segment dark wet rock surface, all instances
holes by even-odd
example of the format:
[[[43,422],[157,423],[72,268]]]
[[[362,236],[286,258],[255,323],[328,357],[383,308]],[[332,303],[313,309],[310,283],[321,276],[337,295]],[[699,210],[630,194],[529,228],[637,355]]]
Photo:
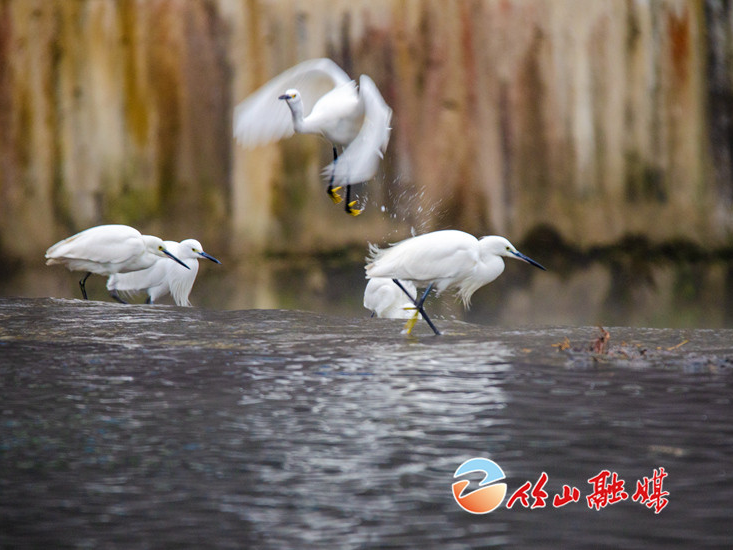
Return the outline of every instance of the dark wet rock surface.
[[[601,332],[595,327],[535,327],[506,329],[435,319],[444,336],[435,337],[422,322],[410,338],[399,333],[403,322],[276,310],[216,311],[51,299],[0,299],[0,546],[106,548],[209,547],[231,548],[538,547],[725,547],[729,542],[730,503],[733,493],[731,388],[733,384],[733,330],[676,330],[606,327],[611,337],[602,354],[589,351]],[[487,457],[504,468],[510,493],[547,472],[548,503],[545,509],[501,508],[479,517],[460,510],[450,493],[454,470],[467,458]],[[590,478],[606,468],[624,479],[629,498],[596,511],[586,506]],[[658,514],[631,499],[637,482],[663,466],[668,473],[663,483],[670,503]],[[556,509],[549,503],[565,484],[580,488],[581,501]]]

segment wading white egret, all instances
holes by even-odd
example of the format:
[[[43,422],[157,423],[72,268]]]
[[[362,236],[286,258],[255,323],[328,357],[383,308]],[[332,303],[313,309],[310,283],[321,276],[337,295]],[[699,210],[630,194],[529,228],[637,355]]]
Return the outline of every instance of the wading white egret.
[[[368,280],[365,290],[363,303],[364,307],[372,311],[374,315],[381,318],[400,319],[411,319],[415,310],[415,306],[413,302],[407,298],[401,289],[389,278],[374,278]],[[416,287],[412,282],[406,281],[401,281],[403,287],[412,295],[416,295]]]
[[[440,333],[425,313],[423,306],[425,299],[434,286],[438,294],[449,288],[455,288],[465,307],[469,307],[471,297],[476,290],[496,279],[503,271],[505,266],[503,257],[520,259],[543,270],[543,266],[518,251],[506,238],[499,236],[486,236],[479,239],[465,232],[454,230],[441,230],[409,238],[384,249],[371,245],[366,267],[367,278],[384,277],[391,278],[415,304],[416,312],[405,328],[410,333],[417,319],[418,311],[436,334]],[[410,281],[419,287],[428,286],[421,298],[411,294],[401,286],[399,280]]]
[[[71,271],[81,271],[87,273],[79,282],[83,298],[88,300],[85,288],[85,282],[92,273],[108,276],[117,273],[123,273],[147,268],[154,264],[158,258],[169,258],[190,269],[167,249],[162,239],[154,236],[141,234],[137,229],[124,225],[101,225],[84,230],[53,245],[46,252],[46,265],[64,265]]]
[[[373,80],[368,75],[361,75],[358,86],[335,62],[326,58],[305,61],[283,72],[255,91],[235,108],[233,120],[233,135],[243,147],[250,148],[289,137],[296,133],[320,134],[329,140],[333,146],[334,161],[322,171],[328,182],[328,193],[336,204],[342,200],[338,193],[342,186],[347,186],[345,209],[350,215],[358,215],[361,211],[354,208],[356,201],[351,201],[350,186],[368,181],[374,177],[389,140],[392,111],[384,100]],[[343,151],[339,156],[337,146],[344,147]]]
[[[119,301],[124,301],[119,297],[119,293],[130,295],[144,290],[148,296],[146,303],[151,304],[170,293],[177,305],[186,307],[191,305],[188,298],[196,278],[199,267],[198,259],[205,258],[220,265],[220,261],[204,251],[200,242],[194,239],[186,239],[179,243],[174,241],[165,241],[166,248],[184,263],[190,269],[185,269],[177,264],[160,258],[151,266],[145,269],[137,271],[110,275],[107,282],[107,288],[111,295]]]

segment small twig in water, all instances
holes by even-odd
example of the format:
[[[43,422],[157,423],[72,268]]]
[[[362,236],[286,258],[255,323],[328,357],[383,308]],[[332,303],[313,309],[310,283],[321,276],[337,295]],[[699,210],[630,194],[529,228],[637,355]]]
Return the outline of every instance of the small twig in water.
[[[666,347],[667,351],[672,351],[678,349],[690,341],[687,338],[679,343],[673,346],[667,348]]]

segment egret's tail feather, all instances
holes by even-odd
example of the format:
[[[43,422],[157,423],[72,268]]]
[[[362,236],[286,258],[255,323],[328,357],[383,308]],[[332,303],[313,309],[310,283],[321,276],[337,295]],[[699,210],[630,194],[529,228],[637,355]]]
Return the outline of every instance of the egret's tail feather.
[[[373,243],[368,243],[368,253],[365,259],[367,263],[366,264],[365,269],[367,274],[367,278],[371,277],[370,276],[370,272],[374,265],[377,260],[383,251],[379,246]]]

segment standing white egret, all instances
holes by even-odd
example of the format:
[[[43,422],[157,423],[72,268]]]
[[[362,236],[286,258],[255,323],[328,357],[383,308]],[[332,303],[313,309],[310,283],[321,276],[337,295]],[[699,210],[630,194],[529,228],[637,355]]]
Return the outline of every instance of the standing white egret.
[[[350,195],[351,185],[366,182],[374,177],[389,140],[392,111],[384,100],[373,80],[368,75],[361,75],[358,85],[334,62],[326,57],[303,62],[283,72],[255,91],[235,108],[233,120],[233,135],[243,147],[250,148],[289,137],[296,133],[322,134],[333,146],[334,161],[322,171],[328,182],[328,194],[336,204],[342,201],[337,192],[346,184],[346,212],[354,216],[360,213]],[[289,114],[279,100],[284,100],[290,109]],[[343,152],[339,156],[336,146],[344,147]]]
[[[399,319],[410,319],[413,315],[415,308],[414,303],[406,298],[402,290],[389,278],[374,278],[368,280],[365,290],[363,302],[364,307],[372,311],[372,315],[382,318]],[[411,281],[400,281],[403,287],[412,295],[416,295],[416,287]]]
[[[179,243],[174,241],[165,241],[166,248],[182,260],[188,270],[174,263],[159,259],[151,266],[145,269],[133,272],[112,274],[108,279],[107,289],[114,298],[120,301],[119,293],[128,294],[133,294],[139,291],[146,291],[148,296],[146,303],[151,304],[162,297],[170,293],[177,305],[186,307],[191,305],[188,298],[196,278],[199,267],[198,258],[206,258],[220,265],[220,261],[204,251],[200,242],[194,239],[186,239]]]
[[[101,225],[84,230],[53,245],[46,252],[46,265],[64,265],[71,271],[83,271],[87,273],[79,282],[83,298],[88,299],[85,288],[85,282],[92,273],[104,275],[134,271],[150,267],[160,257],[164,258],[168,257],[189,269],[184,263],[168,251],[164,243],[160,238],[149,235],[142,235],[137,229],[124,225]]]
[[[385,249],[370,246],[370,253],[366,267],[367,278],[382,277],[392,278],[415,305],[417,311],[406,326],[407,333],[410,333],[417,319],[418,311],[436,334],[440,334],[423,309],[424,300],[434,286],[438,294],[454,286],[465,307],[469,307],[472,294],[481,287],[493,281],[503,272],[505,265],[502,257],[518,258],[545,271],[543,266],[518,251],[506,238],[498,236],[486,236],[479,239],[465,232],[454,230],[441,230],[406,239]],[[399,280],[411,281],[418,286],[428,286],[421,298],[412,295],[402,286]]]

